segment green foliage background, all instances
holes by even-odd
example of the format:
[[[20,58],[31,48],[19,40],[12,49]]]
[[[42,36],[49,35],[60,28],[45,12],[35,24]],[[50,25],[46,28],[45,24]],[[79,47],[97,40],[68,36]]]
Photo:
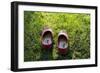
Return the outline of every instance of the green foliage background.
[[[57,38],[59,31],[64,29],[68,34],[69,38],[69,49],[68,54],[63,58],[66,59],[85,59],[90,58],[90,14],[82,13],[66,13],[50,12],[38,12],[28,11],[24,11],[24,61],[42,61],[41,56],[43,57],[42,53],[46,54],[42,51],[44,49],[42,48],[41,47],[41,39],[40,41],[41,35],[41,31],[42,31],[44,27],[49,27],[53,30],[54,34],[53,32],[54,39],[53,50],[51,54],[52,54],[53,58],[49,58],[49,60],[52,60],[63,59],[61,55],[60,59],[59,56],[57,52],[58,52],[56,47],[57,39]]]

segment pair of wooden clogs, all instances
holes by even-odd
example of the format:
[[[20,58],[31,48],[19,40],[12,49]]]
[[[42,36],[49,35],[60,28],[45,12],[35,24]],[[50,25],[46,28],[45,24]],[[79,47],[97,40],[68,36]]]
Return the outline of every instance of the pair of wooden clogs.
[[[58,40],[57,44],[58,52],[61,54],[66,54],[68,50],[68,37],[67,33],[62,30],[61,30],[58,35]],[[42,43],[42,47],[45,49],[52,49],[53,43],[53,33],[51,29],[47,28],[48,29],[44,29],[42,32],[42,38],[41,39]]]

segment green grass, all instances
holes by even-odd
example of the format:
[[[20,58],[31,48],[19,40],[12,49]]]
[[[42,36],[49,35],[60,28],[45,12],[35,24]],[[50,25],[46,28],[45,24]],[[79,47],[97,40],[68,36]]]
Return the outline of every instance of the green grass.
[[[24,61],[40,61],[45,60],[47,59],[42,59],[46,57],[49,59],[46,60],[51,60],[66,59],[85,59],[90,58],[90,14],[80,13],[63,13],[47,12],[36,12],[28,11],[24,11]],[[41,35],[41,31],[42,31],[44,27],[48,27],[52,29],[53,31],[53,38],[54,42],[53,47],[53,51],[51,52],[46,53],[45,50],[44,52],[42,47],[41,49],[41,40],[40,42]],[[65,30],[68,34],[69,40],[68,44],[69,42],[69,49],[68,54],[65,55],[67,56],[62,56],[58,55],[58,51],[56,46],[58,34],[60,30]]]

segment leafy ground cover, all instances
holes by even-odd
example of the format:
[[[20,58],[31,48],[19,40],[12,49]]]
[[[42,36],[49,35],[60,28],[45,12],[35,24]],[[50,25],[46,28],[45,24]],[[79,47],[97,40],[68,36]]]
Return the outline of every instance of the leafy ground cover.
[[[65,13],[49,12],[38,12],[28,11],[24,11],[24,61],[37,61],[48,60],[69,59],[67,60],[72,59],[85,59],[90,58],[90,14],[82,13]],[[47,52],[42,49],[44,48],[41,48],[41,31],[42,31],[44,27],[48,27],[52,29],[54,33],[53,34],[54,41],[52,50],[51,52]],[[69,40],[68,44],[69,44],[68,50],[68,54],[65,55],[67,56],[60,56],[58,53],[57,47],[56,46],[58,34],[60,30],[65,30],[68,34]]]

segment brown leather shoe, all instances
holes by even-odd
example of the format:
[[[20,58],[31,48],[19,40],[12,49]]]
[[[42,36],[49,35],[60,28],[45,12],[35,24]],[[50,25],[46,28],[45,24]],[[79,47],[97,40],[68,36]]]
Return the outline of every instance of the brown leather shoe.
[[[60,31],[58,35],[58,41],[57,45],[59,54],[63,54],[61,55],[67,54],[68,50],[68,36],[66,32],[62,31]]]
[[[42,42],[42,47],[46,49],[48,49],[52,48],[53,40],[53,34],[51,29],[47,28],[43,30],[42,33],[42,40],[41,38]]]

